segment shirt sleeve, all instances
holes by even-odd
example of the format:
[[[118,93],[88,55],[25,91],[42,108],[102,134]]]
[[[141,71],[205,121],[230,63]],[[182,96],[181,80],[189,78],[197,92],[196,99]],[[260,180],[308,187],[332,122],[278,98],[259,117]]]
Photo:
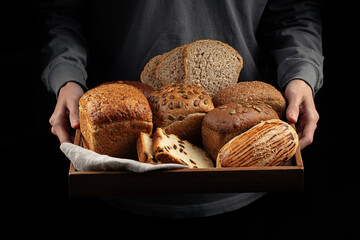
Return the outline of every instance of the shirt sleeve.
[[[321,16],[321,1],[274,0],[269,2],[262,21],[262,30],[264,45],[268,50],[270,55],[275,61],[277,68],[277,81],[280,88],[284,89],[288,82],[295,79],[303,79],[312,89],[314,94],[320,89],[323,83],[323,69],[322,40],[321,33],[322,29]]]
[[[53,1],[52,5],[40,6],[46,22],[46,27],[47,39],[45,44],[41,51],[43,71],[41,75],[41,79],[49,91],[54,93],[57,95],[61,87],[67,82],[72,81],[77,83],[86,90],[86,81],[87,77],[86,68],[88,53],[86,38],[86,31],[85,27],[86,17],[86,4],[78,0],[74,0],[70,1]]]

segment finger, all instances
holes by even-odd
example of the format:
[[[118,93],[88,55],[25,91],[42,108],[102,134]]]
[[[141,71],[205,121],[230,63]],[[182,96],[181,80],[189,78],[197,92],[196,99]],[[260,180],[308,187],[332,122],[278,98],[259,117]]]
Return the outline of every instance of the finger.
[[[56,135],[56,133],[54,127],[51,127],[51,130],[52,134]]]
[[[57,106],[56,106],[55,110],[49,121],[52,127],[51,130],[52,133],[57,136],[60,142],[60,143],[67,142],[71,142],[70,133],[70,128],[67,122],[68,120],[67,121],[68,116],[65,109],[61,107]]]
[[[301,99],[295,97],[291,97],[288,101],[289,104],[286,111],[286,117],[289,122],[295,123],[298,121],[299,111],[301,100]]]
[[[69,142],[71,143],[72,142],[71,139],[70,130],[68,126],[63,126],[60,124],[53,127],[54,128],[55,136],[56,134],[58,138],[60,142],[60,143]]]
[[[306,101],[305,104],[304,108],[304,112],[301,118],[301,122],[299,127],[300,129],[299,136],[299,140],[300,148],[302,149],[311,144],[312,144],[314,136],[315,131],[317,127],[317,123],[319,119],[319,115],[315,109],[315,105],[311,102]]]
[[[300,149],[303,149],[307,146],[311,144],[312,144],[315,131],[317,127],[317,125],[315,122],[311,121],[306,124],[305,125],[302,131],[299,135],[299,141]]]
[[[69,116],[70,124],[73,129],[78,128],[80,124],[79,117],[79,106],[78,101],[69,101],[67,105],[67,107],[69,112]]]

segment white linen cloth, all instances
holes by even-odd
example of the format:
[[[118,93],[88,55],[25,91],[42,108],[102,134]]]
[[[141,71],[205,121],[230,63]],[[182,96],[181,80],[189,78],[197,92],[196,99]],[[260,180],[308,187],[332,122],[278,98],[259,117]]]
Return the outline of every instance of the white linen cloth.
[[[101,197],[102,200],[112,206],[139,215],[173,218],[203,217],[210,216],[232,211],[243,207],[262,197],[266,193],[231,193],[227,194],[219,193],[211,194],[186,194],[164,195],[156,195],[112,196],[114,197],[106,196]],[[171,169],[188,168],[187,166],[176,164],[163,164],[155,165],[143,163],[130,159],[115,158],[106,155],[102,155],[70,143],[64,143],[59,146],[62,151],[73,164],[78,171],[100,171],[123,170],[127,170],[139,173],[144,172],[163,169]]]
[[[136,160],[131,159],[117,158],[106,155],[99,154],[90,150],[85,149],[81,147],[71,143],[63,143],[60,145],[60,149],[73,164],[75,168],[79,171],[107,171],[122,170],[126,170],[139,173],[163,169],[172,169],[187,168],[189,167],[184,165],[178,164],[161,164],[157,165],[142,163]]]

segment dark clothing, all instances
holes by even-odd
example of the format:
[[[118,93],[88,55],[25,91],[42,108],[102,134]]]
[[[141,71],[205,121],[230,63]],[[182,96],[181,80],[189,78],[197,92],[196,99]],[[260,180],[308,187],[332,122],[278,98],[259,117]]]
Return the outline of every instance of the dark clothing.
[[[240,74],[239,81],[251,81],[255,80],[269,82],[282,90],[290,80],[297,78],[305,80],[312,88],[315,93],[321,87],[323,76],[322,71],[323,59],[322,52],[320,11],[318,1],[289,1],[277,0],[273,1],[259,0],[246,1],[236,0],[160,0],[144,1],[138,0],[116,1],[87,1],[73,0],[71,1],[55,1],[48,11],[49,16],[47,23],[50,40],[42,50],[44,68],[42,79],[49,91],[57,93],[61,86],[68,81],[73,81],[90,88],[102,82],[118,80],[138,80],[141,72],[147,62],[157,54],[161,54],[181,45],[200,39],[211,39],[223,41],[236,49],[244,59],[244,67]]]
[[[321,24],[319,3],[315,1],[267,0],[172,0],[83,1],[77,0],[59,1],[54,2],[48,10],[49,17],[47,21],[49,41],[42,51],[44,68],[42,79],[49,90],[57,94],[60,88],[68,81],[74,81],[86,88],[91,88],[102,82],[120,80],[138,80],[145,65],[152,57],[166,52],[178,46],[200,39],[210,39],[219,40],[228,44],[237,50],[243,58],[244,66],[240,74],[239,81],[263,81],[271,83],[282,90],[290,80],[298,78],[307,82],[315,92],[321,88],[323,76],[322,72],[323,64],[321,33]],[[140,214],[165,217],[197,217],[214,215],[235,210],[244,206],[261,197],[264,193],[244,193],[240,194],[204,194],[176,196],[152,196],[142,197],[134,196],[103,199],[111,205]]]

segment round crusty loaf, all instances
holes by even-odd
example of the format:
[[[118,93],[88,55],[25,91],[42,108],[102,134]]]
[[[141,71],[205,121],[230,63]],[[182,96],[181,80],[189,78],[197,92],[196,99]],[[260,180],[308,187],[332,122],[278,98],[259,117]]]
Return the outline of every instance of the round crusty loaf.
[[[212,101],[209,95],[200,87],[189,84],[175,83],[170,85],[165,86],[161,89],[152,93],[149,99],[150,106],[153,112],[153,118],[155,127],[159,127],[165,130],[167,134],[176,134],[180,139],[185,139],[195,144],[199,142],[201,143],[201,123],[204,116],[214,108]]]
[[[145,96],[136,88],[127,84],[117,82],[103,84],[90,90],[83,95],[79,101],[79,107],[80,129],[82,134],[85,147],[98,153],[116,157],[136,158],[136,141],[140,132],[144,132],[151,133],[153,128],[152,117],[152,113],[148,102]]]
[[[227,44],[220,41],[206,39],[196,41],[188,45],[185,49],[185,82],[199,86],[200,86],[208,92],[210,96],[214,96],[219,90],[232,85],[236,83],[243,65],[243,60],[239,53],[233,48]]]
[[[272,120],[263,121],[247,131],[235,137],[223,146],[220,150],[216,160],[217,167],[231,167],[274,166],[282,165],[289,161],[296,151],[299,143],[297,132],[288,124],[278,119],[270,119]]]
[[[258,81],[252,81],[250,82],[240,82],[228,87],[221,90],[215,95],[214,95],[212,99],[215,107],[231,102],[246,101],[260,101],[271,106],[277,113],[282,120],[285,116],[286,102],[282,94],[276,88],[269,84],[264,82]]]
[[[240,102],[236,103],[229,103],[216,108],[209,112],[203,119],[201,131],[203,145],[205,149],[214,160],[216,159],[218,152],[222,146],[234,137],[246,131],[263,120],[274,119],[278,119],[276,112],[267,104],[260,102]]]

